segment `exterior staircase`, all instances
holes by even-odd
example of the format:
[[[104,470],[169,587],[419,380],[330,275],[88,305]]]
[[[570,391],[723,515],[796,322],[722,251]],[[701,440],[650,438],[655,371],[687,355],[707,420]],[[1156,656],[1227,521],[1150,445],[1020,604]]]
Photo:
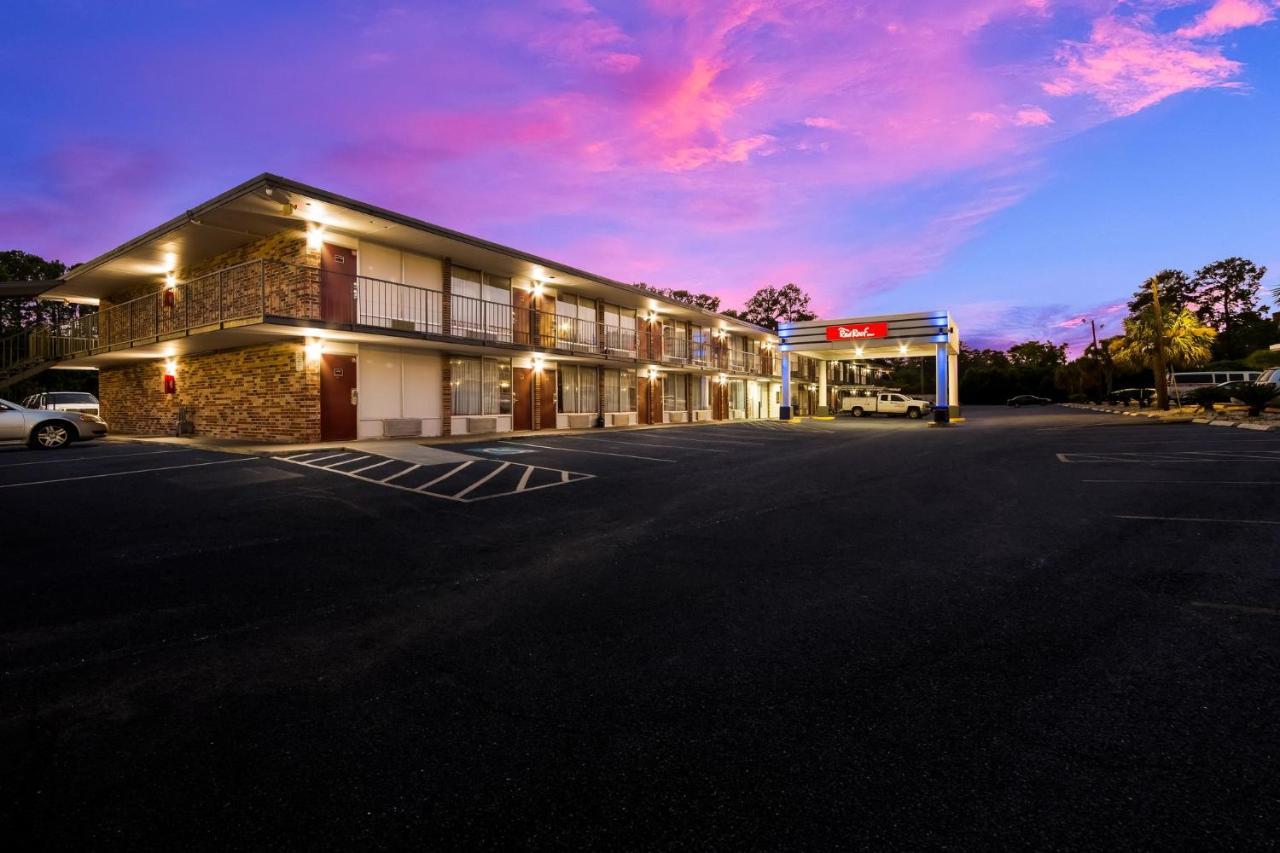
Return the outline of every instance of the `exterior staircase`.
[[[44,325],[18,331],[0,338],[0,391],[50,368],[58,359],[53,348],[49,346],[52,330]]]

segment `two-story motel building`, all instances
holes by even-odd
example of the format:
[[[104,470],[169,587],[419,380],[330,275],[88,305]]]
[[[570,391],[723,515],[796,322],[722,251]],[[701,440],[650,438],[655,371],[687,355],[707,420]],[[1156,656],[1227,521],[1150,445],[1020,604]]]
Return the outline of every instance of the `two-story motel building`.
[[[852,361],[833,362],[789,353],[790,394],[783,394],[779,339],[767,329],[665,298],[658,294],[265,173],[69,272],[45,297],[97,303],[98,311],[55,333],[48,347],[65,367],[98,367],[102,413],[117,433],[197,435],[294,442],[497,433],[514,431],[778,417],[785,397],[795,415],[818,413],[821,384],[865,381],[872,368]]]

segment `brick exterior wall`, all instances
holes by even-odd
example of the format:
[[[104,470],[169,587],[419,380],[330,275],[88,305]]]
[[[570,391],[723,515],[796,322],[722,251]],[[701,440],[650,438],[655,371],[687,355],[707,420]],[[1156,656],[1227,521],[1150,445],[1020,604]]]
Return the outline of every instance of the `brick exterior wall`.
[[[114,433],[161,435],[177,433],[179,406],[192,407],[196,435],[268,441],[305,442],[320,440],[319,366],[306,362],[301,341],[287,341],[181,357],[176,360],[176,395],[163,394],[163,361],[151,361],[100,370],[99,391],[103,415]]]

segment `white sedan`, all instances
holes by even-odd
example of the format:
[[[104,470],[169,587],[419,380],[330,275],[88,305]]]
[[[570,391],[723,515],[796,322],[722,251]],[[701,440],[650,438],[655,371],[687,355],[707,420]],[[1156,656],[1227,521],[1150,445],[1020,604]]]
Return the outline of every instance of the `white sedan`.
[[[57,449],[65,447],[76,441],[84,441],[104,436],[108,433],[107,423],[96,415],[66,411],[53,411],[45,409],[30,409],[0,398],[0,441],[22,441],[36,449]]]

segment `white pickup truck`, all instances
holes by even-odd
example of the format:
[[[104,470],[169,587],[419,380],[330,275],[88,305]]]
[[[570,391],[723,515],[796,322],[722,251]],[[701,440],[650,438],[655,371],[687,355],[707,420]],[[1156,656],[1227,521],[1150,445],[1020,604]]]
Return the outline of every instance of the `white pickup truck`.
[[[903,415],[913,419],[918,419],[926,415],[932,408],[932,403],[926,400],[914,398],[899,392],[881,391],[877,392],[863,392],[841,398],[841,412],[847,412],[854,417],[864,417],[872,414]]]

